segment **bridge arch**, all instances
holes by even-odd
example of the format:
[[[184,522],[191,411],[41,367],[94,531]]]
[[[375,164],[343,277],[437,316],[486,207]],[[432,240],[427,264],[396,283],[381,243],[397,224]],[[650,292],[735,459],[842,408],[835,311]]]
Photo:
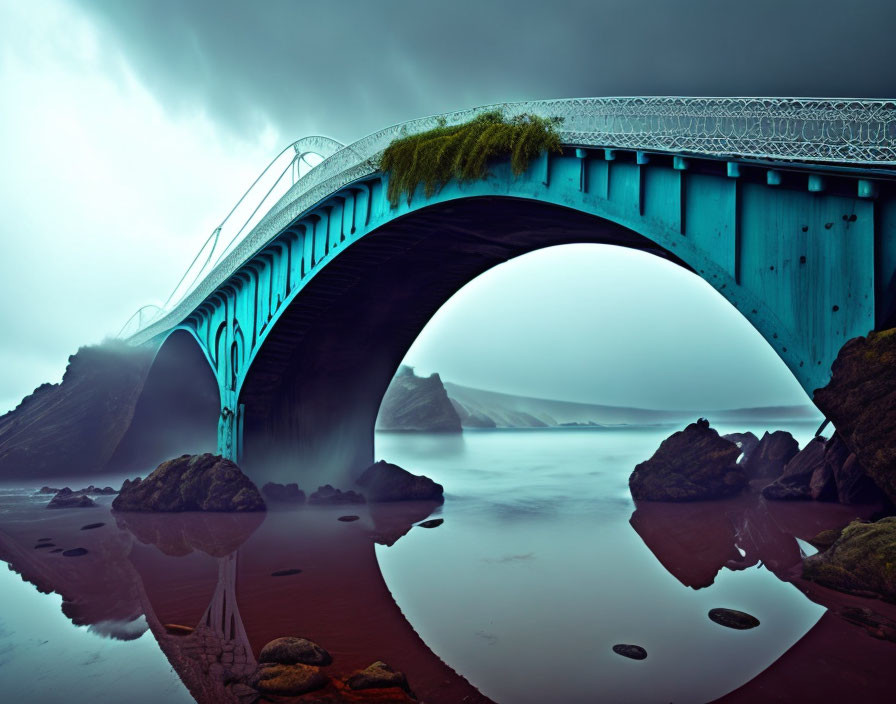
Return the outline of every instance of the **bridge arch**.
[[[433,315],[456,292],[479,274],[516,256],[554,245],[581,243],[612,244],[646,251],[701,275],[722,291],[737,287],[732,277],[711,261],[688,261],[653,239],[609,219],[565,205],[514,195],[458,195],[406,207],[334,256],[294,293],[263,333],[248,362],[249,368],[238,391],[245,418],[242,465],[251,475],[282,481],[299,479],[306,484],[346,481],[373,462],[374,427],[381,400],[401,360]]]

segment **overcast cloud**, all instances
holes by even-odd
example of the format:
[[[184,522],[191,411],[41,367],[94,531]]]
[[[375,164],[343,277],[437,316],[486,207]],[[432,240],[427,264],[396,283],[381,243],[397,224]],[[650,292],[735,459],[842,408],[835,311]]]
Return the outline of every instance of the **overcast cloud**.
[[[163,300],[202,241],[273,154],[300,135],[323,134],[347,141],[401,120],[493,102],[548,97],[642,94],[895,96],[892,31],[896,2],[665,0],[566,2],[285,1],[237,2],[230,0],[0,0],[0,209],[0,413],[42,382],[59,380],[68,354],[115,331],[143,303]],[[556,251],[550,268],[517,261],[494,273],[499,284],[471,286],[444,310],[416,345],[409,360],[460,383],[609,403],[702,407],[798,402],[804,399],[791,376],[753,330],[701,281],[641,255],[603,251],[598,258]],[[572,285],[582,301],[618,300],[596,317],[594,305],[567,306],[562,317],[549,314],[567,301]],[[687,335],[651,338],[636,331],[686,329]],[[495,362],[515,355],[508,342],[528,349],[514,364]],[[506,334],[486,336],[498,314]],[[478,341],[476,355],[463,355],[464,340]]]

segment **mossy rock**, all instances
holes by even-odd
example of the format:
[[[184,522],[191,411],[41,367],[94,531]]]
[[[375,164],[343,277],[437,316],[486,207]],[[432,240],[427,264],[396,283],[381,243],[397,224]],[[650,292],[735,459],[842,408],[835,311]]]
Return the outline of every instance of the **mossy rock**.
[[[896,602],[896,517],[887,517],[873,523],[854,522],[847,526],[827,551],[807,558],[803,562],[803,577],[827,587],[848,593],[873,594],[892,602]]]

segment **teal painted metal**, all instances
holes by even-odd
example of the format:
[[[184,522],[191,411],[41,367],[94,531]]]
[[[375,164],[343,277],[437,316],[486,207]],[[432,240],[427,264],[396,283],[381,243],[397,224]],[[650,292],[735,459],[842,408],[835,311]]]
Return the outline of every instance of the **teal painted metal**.
[[[283,313],[313,279],[327,275],[327,266],[357,241],[398,218],[409,217],[433,204],[486,196],[530,200],[571,209],[620,225],[651,240],[707,281],[756,327],[791,370],[808,394],[826,383],[831,363],[845,340],[874,329],[882,281],[893,279],[896,262],[896,203],[858,195],[872,193],[878,182],[864,173],[861,180],[847,172],[827,179],[834,186],[822,192],[787,186],[786,167],[777,168],[785,183],[770,188],[765,167],[690,157],[685,172],[678,157],[661,156],[640,164],[636,153],[618,151],[609,162],[599,153],[579,149],[535,162],[526,173],[514,178],[507,163],[494,164],[487,179],[471,183],[451,183],[429,199],[419,189],[410,202],[391,208],[385,196],[388,176],[379,173],[348,184],[304,212],[176,326],[194,334],[216,374],[221,393],[220,450],[227,456],[239,458],[244,411],[240,403],[240,390],[250,367]],[[806,182],[798,177],[807,167],[794,170],[793,185]]]

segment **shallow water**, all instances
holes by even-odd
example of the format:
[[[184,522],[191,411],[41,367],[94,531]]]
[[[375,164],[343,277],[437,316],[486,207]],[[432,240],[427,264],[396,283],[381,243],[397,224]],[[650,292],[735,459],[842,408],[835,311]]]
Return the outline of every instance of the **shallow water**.
[[[820,620],[826,609],[789,582],[810,536],[851,519],[860,509],[833,505],[766,503],[753,494],[729,500],[694,504],[633,504],[626,483],[633,466],[652,454],[671,428],[472,431],[461,435],[378,434],[376,455],[437,479],[446,487],[446,502],[301,508],[249,515],[171,514],[110,514],[111,497],[101,497],[96,508],[46,511],[48,497],[10,488],[0,492],[0,556],[14,570],[0,575],[0,690],[9,701],[235,702],[231,682],[245,681],[263,644],[282,635],[302,635],[320,643],[333,654],[332,681],[380,659],[405,672],[421,700],[428,702],[706,702],[731,692],[779,660]],[[708,620],[707,612],[715,606],[740,609],[760,618],[760,627],[734,632]],[[895,646],[874,640],[848,625],[869,668],[866,685]],[[88,554],[74,559],[34,547],[41,536],[62,548],[84,547]],[[634,643],[647,649],[647,660],[633,661],[611,652],[615,643]],[[814,424],[784,424],[803,443],[813,435]],[[432,516],[445,521],[433,529],[413,526]],[[186,627],[187,636],[175,634],[167,623]],[[339,516],[356,513],[358,521],[340,522]],[[96,521],[105,525],[85,531],[80,528]]]

